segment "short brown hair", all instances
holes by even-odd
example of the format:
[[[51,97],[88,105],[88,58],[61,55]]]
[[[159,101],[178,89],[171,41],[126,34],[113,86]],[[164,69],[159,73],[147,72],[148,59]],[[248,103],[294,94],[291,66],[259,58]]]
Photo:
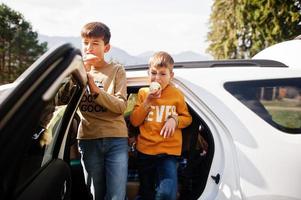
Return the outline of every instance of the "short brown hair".
[[[111,36],[110,29],[104,23],[100,22],[90,22],[83,26],[82,30],[81,31],[81,37],[84,38],[102,38],[105,44],[108,44],[110,41]]]
[[[174,62],[173,57],[172,59],[171,55],[166,52],[162,51],[158,51],[160,52],[153,53],[155,54],[150,58],[148,63],[149,67],[166,67],[171,71],[173,70]]]

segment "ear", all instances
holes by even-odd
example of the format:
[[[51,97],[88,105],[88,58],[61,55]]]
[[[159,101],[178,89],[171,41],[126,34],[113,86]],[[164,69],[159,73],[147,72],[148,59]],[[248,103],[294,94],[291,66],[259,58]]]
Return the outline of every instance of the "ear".
[[[171,80],[174,76],[174,72],[173,71],[171,72],[170,73]]]
[[[104,49],[104,53],[106,53],[110,50],[111,46],[109,43],[107,44],[106,44]]]

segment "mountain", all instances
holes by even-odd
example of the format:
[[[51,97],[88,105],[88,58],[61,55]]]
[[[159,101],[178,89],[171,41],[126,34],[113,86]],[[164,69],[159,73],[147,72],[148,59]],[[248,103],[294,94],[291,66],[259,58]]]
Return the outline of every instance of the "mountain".
[[[129,54],[125,51],[117,47],[112,46],[110,50],[105,56],[107,60],[114,60],[126,65],[132,65],[146,63],[144,59]],[[49,49],[61,44],[65,43],[69,43],[73,44],[77,48],[81,49],[81,38],[79,37],[71,37],[53,36],[39,35],[39,40],[42,42],[46,42],[48,43],[48,47]]]
[[[143,64],[147,63],[149,58],[154,52],[152,51],[147,51],[135,56],[129,54],[125,51],[117,47],[112,46],[109,52],[105,56],[107,60],[114,60],[125,65],[130,65]],[[46,42],[48,43],[48,47],[49,49],[61,44],[66,43],[71,43],[77,48],[81,49],[81,41],[80,37],[73,37],[51,36],[43,35],[39,34],[39,40],[42,42]],[[174,54],[172,55],[175,61],[175,62],[192,61],[210,60],[212,58],[190,51],[186,51],[178,54]]]
[[[112,47],[110,51],[105,55],[106,59],[111,60],[115,60],[119,62],[120,63],[127,65],[131,65],[142,64],[147,63],[147,59],[146,61],[142,58],[135,56],[133,56],[129,54],[125,51],[121,49],[116,47]]]
[[[183,52],[182,52],[178,54],[173,55],[175,59],[175,62],[193,61],[209,60],[210,59],[206,56],[190,51],[185,51]]]

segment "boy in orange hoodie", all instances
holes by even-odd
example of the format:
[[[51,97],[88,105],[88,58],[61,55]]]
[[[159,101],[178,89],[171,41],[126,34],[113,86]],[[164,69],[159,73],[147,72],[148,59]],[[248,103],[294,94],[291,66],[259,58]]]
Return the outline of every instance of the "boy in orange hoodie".
[[[139,126],[140,133],[137,140],[138,160],[138,170],[140,182],[140,188],[139,193],[142,199],[166,199],[175,200],[177,191],[177,158],[181,155],[182,137],[181,129],[186,127],[191,123],[192,119],[185,102],[184,96],[180,90],[169,83],[174,76],[173,69],[174,62],[172,57],[166,52],[157,52],[149,59],[149,77],[151,84],[151,88],[141,88],[138,93],[137,102],[131,115],[130,120],[133,126]],[[152,87],[155,81],[158,86]]]

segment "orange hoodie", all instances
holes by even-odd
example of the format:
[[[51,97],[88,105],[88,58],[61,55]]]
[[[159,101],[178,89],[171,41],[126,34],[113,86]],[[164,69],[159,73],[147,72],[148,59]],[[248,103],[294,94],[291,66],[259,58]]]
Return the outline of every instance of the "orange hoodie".
[[[191,115],[189,114],[187,106],[185,102],[184,96],[180,90],[169,84],[162,92],[160,98],[154,99],[150,102],[152,106],[150,110],[146,110],[143,105],[143,103],[149,91],[149,88],[141,88],[138,93],[137,102],[131,115],[130,120],[133,126],[139,126],[140,134],[138,135],[137,148],[141,153],[152,155],[162,154],[177,155],[181,155],[182,139],[182,133],[181,129],[187,127],[191,123],[192,119]],[[164,125],[166,120],[169,115],[178,115],[178,125],[172,137],[164,138],[159,134]]]

